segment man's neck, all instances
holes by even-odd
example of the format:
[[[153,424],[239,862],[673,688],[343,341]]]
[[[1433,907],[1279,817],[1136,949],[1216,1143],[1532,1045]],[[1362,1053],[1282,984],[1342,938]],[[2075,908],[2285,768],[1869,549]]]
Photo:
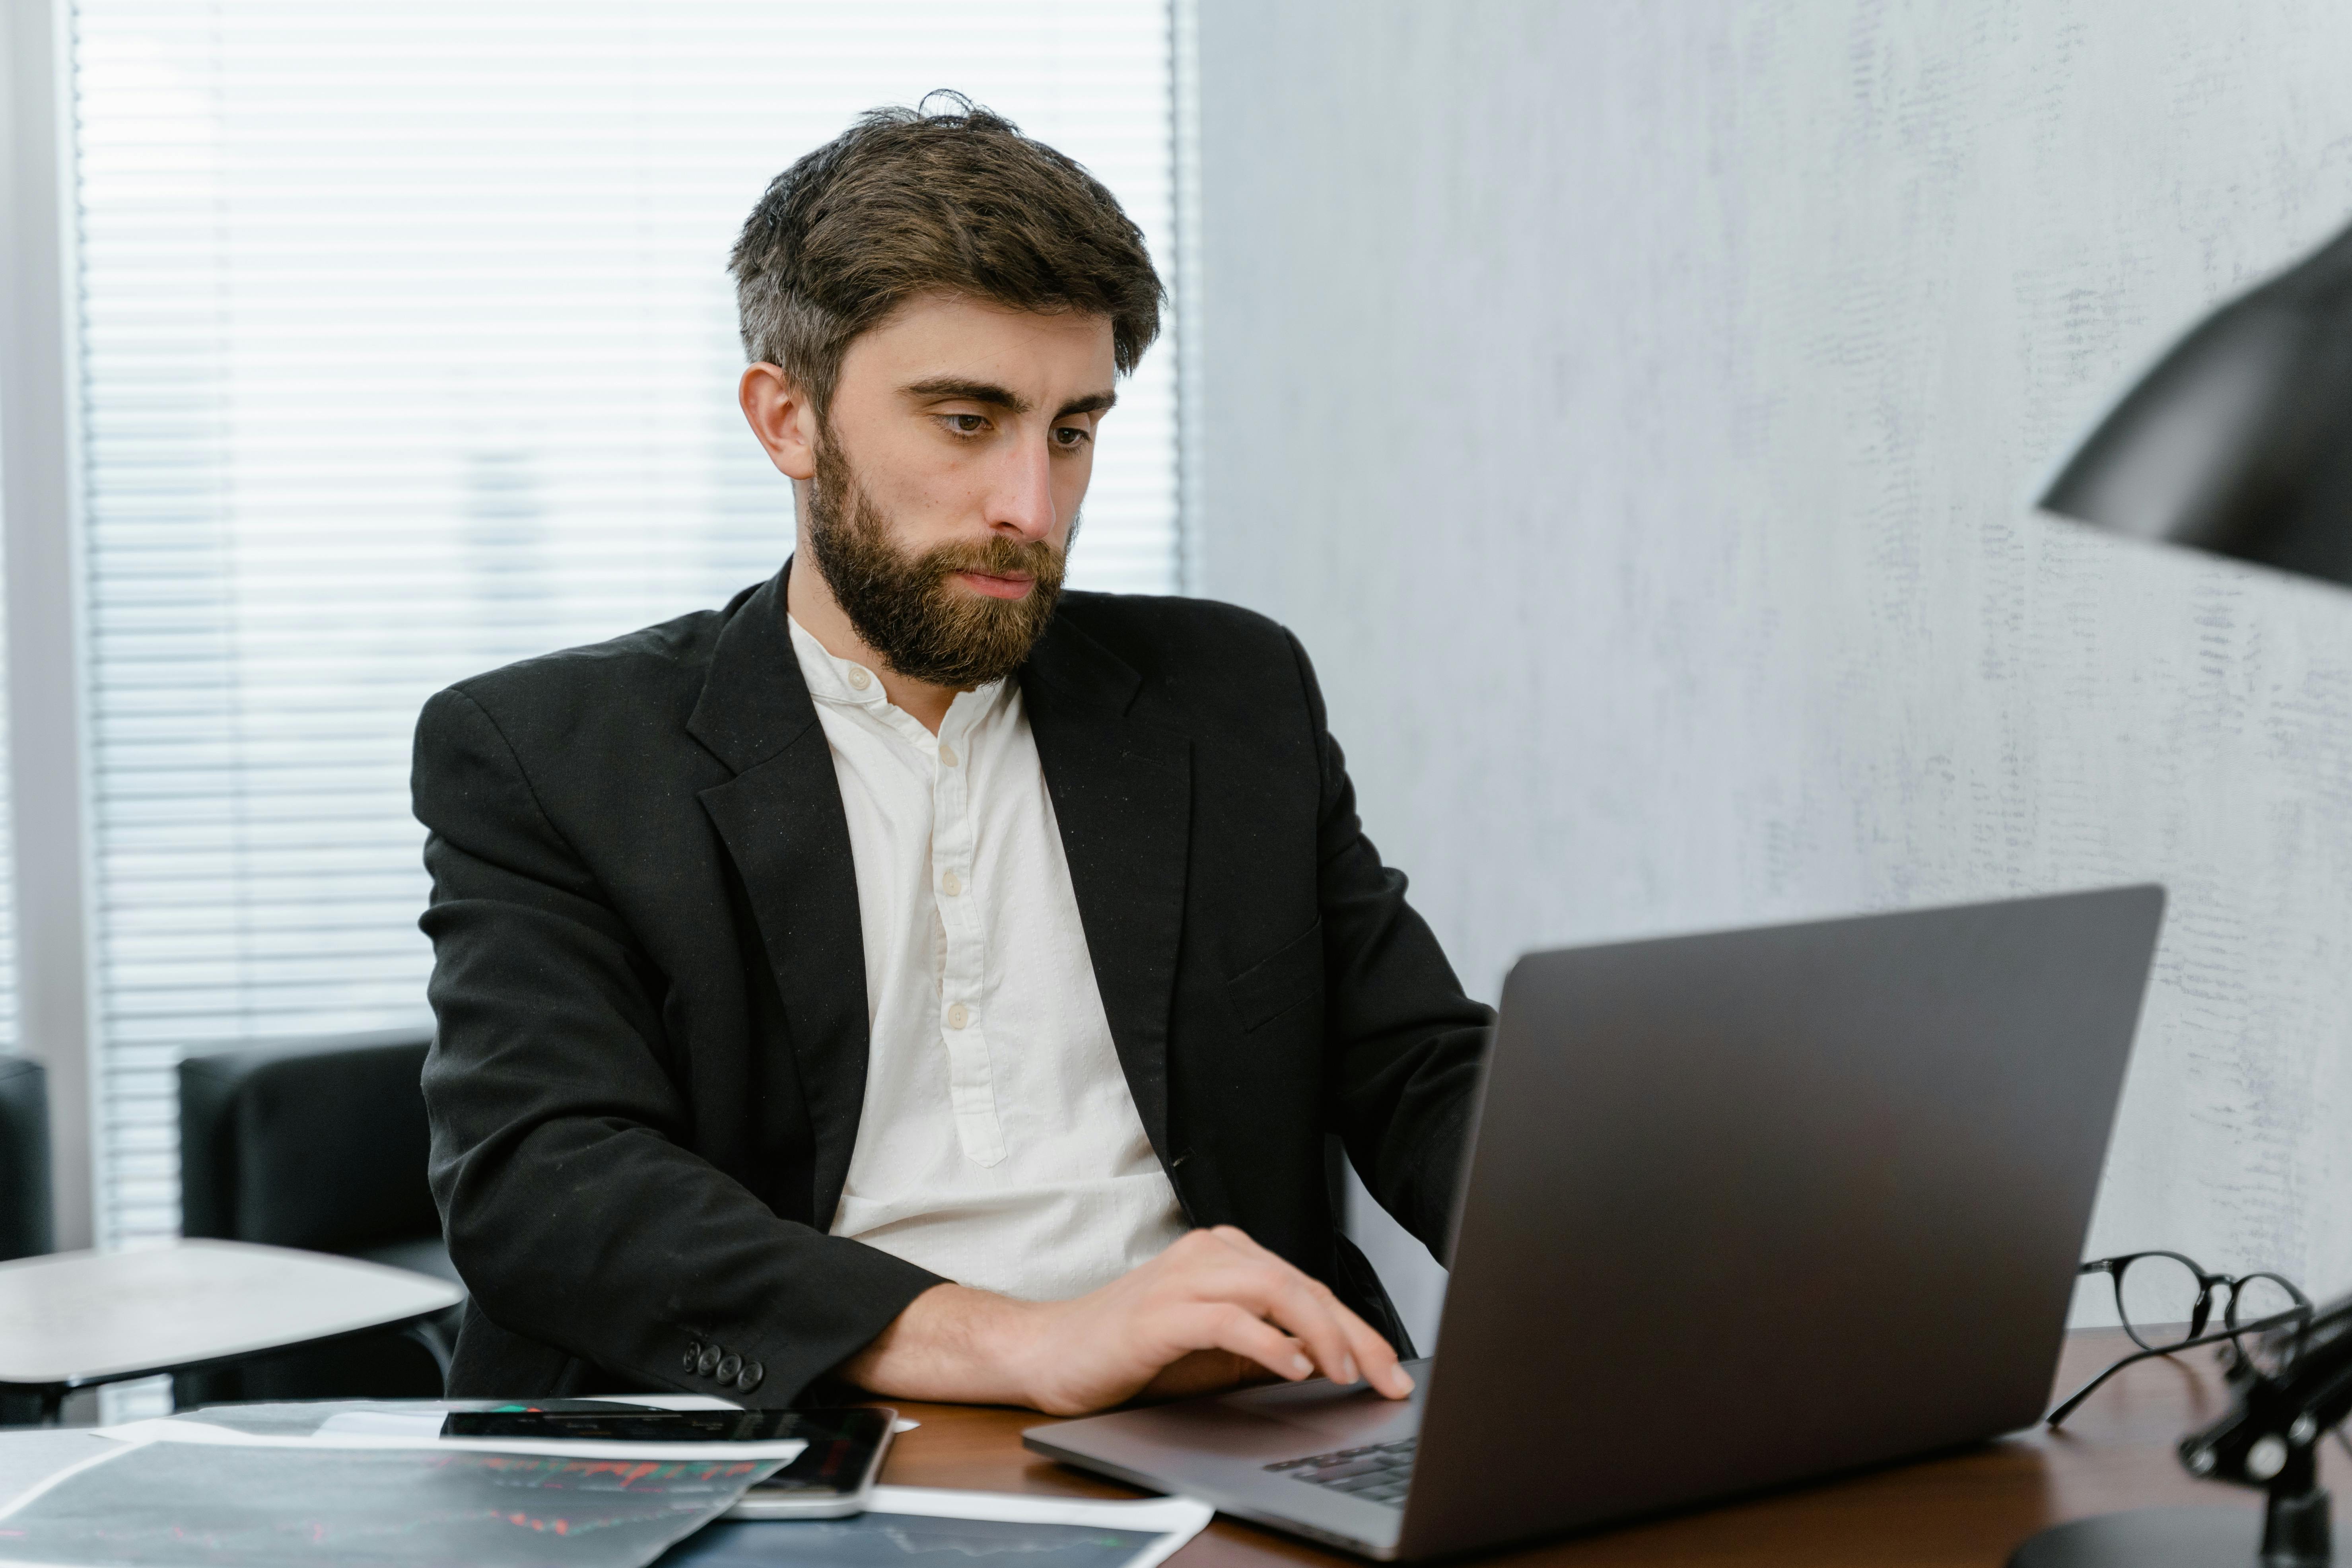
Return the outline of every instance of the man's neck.
[[[800,541],[786,584],[786,605],[791,616],[829,653],[869,668],[877,676],[889,700],[936,735],[959,689],[908,679],[891,670],[858,634],[837,602],[803,539]]]

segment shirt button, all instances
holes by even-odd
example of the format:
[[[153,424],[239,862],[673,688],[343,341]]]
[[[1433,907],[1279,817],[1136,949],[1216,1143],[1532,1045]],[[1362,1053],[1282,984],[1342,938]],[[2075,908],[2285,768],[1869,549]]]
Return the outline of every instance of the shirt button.
[[[943,765],[952,767],[958,764],[959,755],[951,745],[943,742],[940,745],[938,752],[940,760]]]
[[[969,1021],[970,1016],[968,1008],[962,1003],[956,1003],[948,1009],[947,1019],[950,1028],[961,1030],[965,1027]]]
[[[871,686],[872,679],[866,670],[861,668],[853,668],[847,678],[852,689],[863,692]]]
[[[940,884],[941,889],[944,894],[950,897],[958,896],[963,888],[961,879],[954,870],[950,869],[943,874]]]

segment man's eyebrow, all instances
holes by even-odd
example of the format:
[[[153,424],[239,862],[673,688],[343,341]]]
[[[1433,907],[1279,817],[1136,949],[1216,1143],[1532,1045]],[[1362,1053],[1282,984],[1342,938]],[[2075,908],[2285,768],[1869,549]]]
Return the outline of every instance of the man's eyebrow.
[[[1108,411],[1117,402],[1117,394],[1111,391],[1104,391],[1074,400],[1063,405],[1055,417],[1058,419],[1079,414],[1097,414]]]
[[[1032,406],[1028,400],[1001,385],[943,375],[915,383],[902,388],[902,394],[912,401],[965,400],[1024,415]]]
[[[964,400],[1007,410],[1016,415],[1028,413],[1033,405],[1026,398],[999,384],[941,375],[903,386],[901,394],[913,402],[923,403],[949,400]],[[1106,413],[1118,401],[1116,392],[1107,390],[1071,400],[1055,414],[1056,419],[1082,414]]]

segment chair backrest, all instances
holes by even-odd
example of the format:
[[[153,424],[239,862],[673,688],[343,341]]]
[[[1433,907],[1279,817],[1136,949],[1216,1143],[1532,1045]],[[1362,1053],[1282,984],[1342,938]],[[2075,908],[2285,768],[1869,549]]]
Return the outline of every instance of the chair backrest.
[[[184,1234],[346,1253],[441,1233],[426,1179],[429,1131],[419,1079],[432,1035],[416,1029],[263,1043],[184,1058],[180,1065]]]
[[[41,1063],[20,1057],[0,1058],[0,1260],[46,1254],[55,1247],[46,1072]]]

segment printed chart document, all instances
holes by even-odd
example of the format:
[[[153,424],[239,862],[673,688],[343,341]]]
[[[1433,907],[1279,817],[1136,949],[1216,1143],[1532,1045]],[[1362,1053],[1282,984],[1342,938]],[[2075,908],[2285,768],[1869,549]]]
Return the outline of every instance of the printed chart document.
[[[13,1479],[31,1468],[37,1447],[59,1459],[54,1471],[0,1503],[0,1562],[83,1568],[128,1564],[347,1565],[466,1563],[489,1568],[639,1568],[734,1505],[749,1487],[775,1471],[791,1455],[680,1456],[673,1452],[526,1452],[437,1438],[388,1418],[334,1426],[320,1407],[253,1407],[225,1423],[175,1419],[137,1423],[93,1434],[24,1434],[69,1441],[29,1446],[13,1434],[0,1468]]]
[[[838,1520],[720,1521],[696,1532],[661,1559],[656,1568],[976,1568],[974,1559],[1018,1556],[1021,1568],[1153,1568],[1205,1528],[1214,1510],[1207,1504],[1181,1498],[1116,1502],[883,1486],[876,1488],[868,1512]]]

